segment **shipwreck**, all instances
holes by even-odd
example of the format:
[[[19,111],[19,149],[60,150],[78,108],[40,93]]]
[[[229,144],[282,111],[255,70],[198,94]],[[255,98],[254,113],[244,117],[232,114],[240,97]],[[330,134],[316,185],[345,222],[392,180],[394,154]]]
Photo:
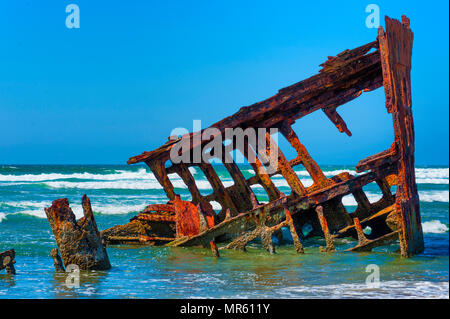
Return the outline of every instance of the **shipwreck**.
[[[230,149],[224,146],[219,159],[235,181],[232,186],[225,187],[211,163],[206,161],[195,163],[188,161],[172,162],[170,154],[176,149],[179,156],[187,152],[189,159],[196,152],[209,152],[208,145],[211,139],[198,138],[204,130],[173,138],[155,150],[130,158],[128,164],[146,163],[170,199],[167,203],[151,204],[126,224],[113,227],[99,233],[104,245],[133,244],[210,247],[217,257],[221,249],[244,249],[248,243],[258,238],[269,253],[276,252],[272,236],[281,236],[281,227],[288,227],[297,253],[303,253],[304,234],[300,231],[307,222],[313,227],[308,236],[323,236],[327,244],[321,251],[335,251],[334,238],[353,237],[358,241],[351,251],[370,251],[376,247],[399,241],[401,256],[408,257],[424,252],[424,244],[414,166],[414,127],[412,113],[410,73],[413,37],[408,17],[403,16],[401,21],[385,17],[385,30],[380,26],[376,40],[351,50],[347,50],[328,58],[317,75],[282,89],[275,95],[261,102],[242,108],[236,113],[212,125],[218,135],[225,135],[226,128],[265,129],[266,148],[256,148],[247,141],[231,144],[246,157],[256,174],[246,179],[237,164],[230,159]],[[349,128],[337,111],[338,107],[358,97],[364,92],[375,90],[383,86],[386,99],[386,110],[392,117],[395,139],[385,151],[360,160],[355,167],[357,175],[353,176],[346,172],[327,178],[320,167],[310,155],[292,128],[295,121],[313,112],[323,111],[340,132],[352,136]],[[287,159],[271,138],[270,128],[276,128],[286,139],[297,154],[294,159]],[[213,190],[213,194],[202,196],[189,167],[196,167],[204,173]],[[191,201],[182,201],[168,175],[177,173],[186,185],[192,197]],[[374,181],[381,190],[382,198],[371,204],[363,190],[364,186]],[[282,175],[292,191],[287,196],[275,186],[270,178],[277,174]],[[314,183],[305,187],[292,168],[302,164]],[[257,184],[263,187],[269,199],[267,203],[260,203],[250,187]],[[357,209],[350,214],[341,201],[345,195],[352,195],[357,203]],[[222,209],[216,213],[210,204],[214,201],[220,203]],[[276,170],[269,171],[266,163],[276,162]],[[366,227],[373,229],[368,236],[362,231]]]

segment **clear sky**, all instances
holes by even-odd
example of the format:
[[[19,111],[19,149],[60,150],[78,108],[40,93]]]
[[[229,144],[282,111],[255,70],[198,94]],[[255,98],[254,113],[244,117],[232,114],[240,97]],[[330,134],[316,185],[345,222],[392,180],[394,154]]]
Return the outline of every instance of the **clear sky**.
[[[192,131],[192,120],[199,119],[206,127],[245,106],[272,96],[280,89],[316,74],[327,57],[375,40],[378,30],[366,28],[366,6],[372,2],[379,6],[383,25],[385,15],[399,19],[403,13],[410,18],[414,36],[412,86],[416,139],[416,164],[449,164],[449,117],[449,22],[447,1],[262,1],[214,1],[168,1],[16,0],[12,1],[0,0],[0,7],[0,147],[0,163],[30,164],[35,163],[125,163],[128,158],[162,145],[175,127],[185,127]],[[356,164],[359,159],[388,148],[393,140],[392,122],[384,107],[384,91],[380,88],[338,108],[353,134],[351,138],[339,132],[320,111],[298,121],[293,127],[314,158],[321,164]],[[72,2],[80,7],[80,29],[68,29],[65,24],[67,14],[64,9]]]

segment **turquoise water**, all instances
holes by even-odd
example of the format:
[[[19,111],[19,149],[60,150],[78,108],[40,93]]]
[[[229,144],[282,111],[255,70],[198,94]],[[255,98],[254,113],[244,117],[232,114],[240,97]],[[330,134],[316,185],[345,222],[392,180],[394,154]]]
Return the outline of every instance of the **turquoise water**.
[[[215,259],[207,248],[172,248],[133,246],[111,246],[107,248],[112,267],[108,272],[81,272],[80,288],[66,287],[66,274],[55,273],[49,252],[56,245],[44,212],[54,199],[67,197],[76,216],[82,217],[81,198],[84,193],[90,196],[99,230],[125,223],[148,204],[166,202],[167,198],[151,173],[143,166],[106,165],[100,166],[34,166],[2,165],[0,169],[0,251],[15,248],[17,276],[7,275],[4,270],[0,273],[0,298],[250,298],[353,298],[357,297],[384,298],[449,298],[449,167],[416,167],[425,242],[425,253],[410,259],[399,258],[396,245],[378,248],[374,253],[353,253],[340,251],[333,254],[318,253],[318,246],[324,244],[321,239],[306,240],[306,254],[298,255],[290,244],[277,247],[277,255],[268,255],[257,242],[250,245],[248,252],[221,251],[221,259]],[[373,263],[380,268],[380,287],[368,287],[365,282],[368,275],[365,268]],[[212,193],[211,187],[200,171],[192,170],[202,194]],[[350,166],[322,166],[327,176],[332,176],[344,170],[356,174]],[[172,181],[184,200],[191,197],[181,179],[172,176]],[[376,185],[368,185],[365,189],[370,201],[376,201],[381,195]],[[356,242],[343,238],[336,243],[337,249],[342,250],[354,246]],[[222,167],[216,167],[226,187],[234,183]],[[284,193],[289,193],[286,182],[282,178],[274,177],[274,182]],[[305,171],[298,170],[297,174],[306,186],[312,183]],[[349,196],[342,201],[351,212],[355,207],[355,200]],[[254,191],[261,202],[267,200],[263,189],[254,187]],[[249,167],[241,166],[246,178],[254,173]],[[220,209],[216,203],[213,208]]]

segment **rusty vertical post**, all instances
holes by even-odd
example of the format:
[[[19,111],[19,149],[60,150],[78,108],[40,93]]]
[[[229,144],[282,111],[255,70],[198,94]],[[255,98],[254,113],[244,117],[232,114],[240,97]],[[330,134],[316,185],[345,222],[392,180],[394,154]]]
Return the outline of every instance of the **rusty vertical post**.
[[[321,247],[318,248],[322,252],[333,252],[336,250],[330,233],[328,227],[327,222],[324,216],[323,211],[323,207],[319,205],[316,208],[317,215],[323,232],[324,233],[324,237],[326,241],[326,246],[325,248]]]
[[[163,160],[159,161],[155,161],[155,162],[150,161],[146,161],[146,163],[152,171],[158,181],[163,187],[163,188],[167,195],[170,200],[174,200],[175,196],[174,187],[171,182],[166,171],[165,164]]]
[[[415,178],[414,155],[414,127],[412,115],[411,88],[410,76],[413,35],[409,26],[409,20],[406,16],[402,16],[402,22],[385,17],[386,32],[380,26],[379,31],[379,41],[387,109],[392,113],[394,126],[396,148],[399,154],[398,167],[398,181],[396,197],[396,207],[401,219],[400,246],[402,256],[407,257],[423,252],[424,248],[423,234],[421,223],[419,200]]]
[[[53,201],[51,207],[45,209],[46,214],[64,263],[66,267],[70,264],[78,265],[83,270],[105,270],[111,268],[108,256],[105,248],[103,245],[93,214],[89,198],[85,194],[82,199],[82,204],[84,216],[77,221],[72,211],[66,198],[60,199]]]
[[[364,234],[363,230],[360,224],[360,222],[358,218],[354,218],[353,220],[354,220],[355,229],[357,233],[358,239],[358,245],[364,245],[368,243],[368,241]]]
[[[294,246],[298,254],[303,254],[304,252],[303,246],[295,229],[292,217],[290,211],[286,208],[285,207],[286,220],[288,223],[291,235],[293,240]]]

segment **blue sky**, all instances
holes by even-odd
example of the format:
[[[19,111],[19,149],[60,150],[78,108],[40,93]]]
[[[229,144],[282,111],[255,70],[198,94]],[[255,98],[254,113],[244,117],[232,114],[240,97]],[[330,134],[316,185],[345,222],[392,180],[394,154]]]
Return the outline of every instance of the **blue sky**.
[[[396,1],[145,1],[30,1],[0,1],[0,69],[0,163],[30,164],[35,163],[125,163],[128,158],[159,146],[166,141],[172,129],[183,126],[192,131],[192,119],[199,119],[206,127],[245,106],[272,96],[279,89],[316,74],[327,57],[375,40],[378,30],[365,27],[366,6],[371,3],[379,5],[384,26],[384,15],[399,19],[405,13],[411,20],[411,27],[414,33],[412,84],[416,139],[416,164],[448,164],[449,110],[448,2]],[[293,128],[316,161],[323,164],[356,164],[359,159],[388,148],[393,140],[392,122],[384,107],[384,93],[382,88],[338,108],[353,134],[351,138],[338,132],[324,114],[317,112],[298,121]],[[68,29],[65,25],[66,16],[65,7],[72,2],[80,7],[80,29]],[[294,154],[281,142],[281,146],[289,157]]]

